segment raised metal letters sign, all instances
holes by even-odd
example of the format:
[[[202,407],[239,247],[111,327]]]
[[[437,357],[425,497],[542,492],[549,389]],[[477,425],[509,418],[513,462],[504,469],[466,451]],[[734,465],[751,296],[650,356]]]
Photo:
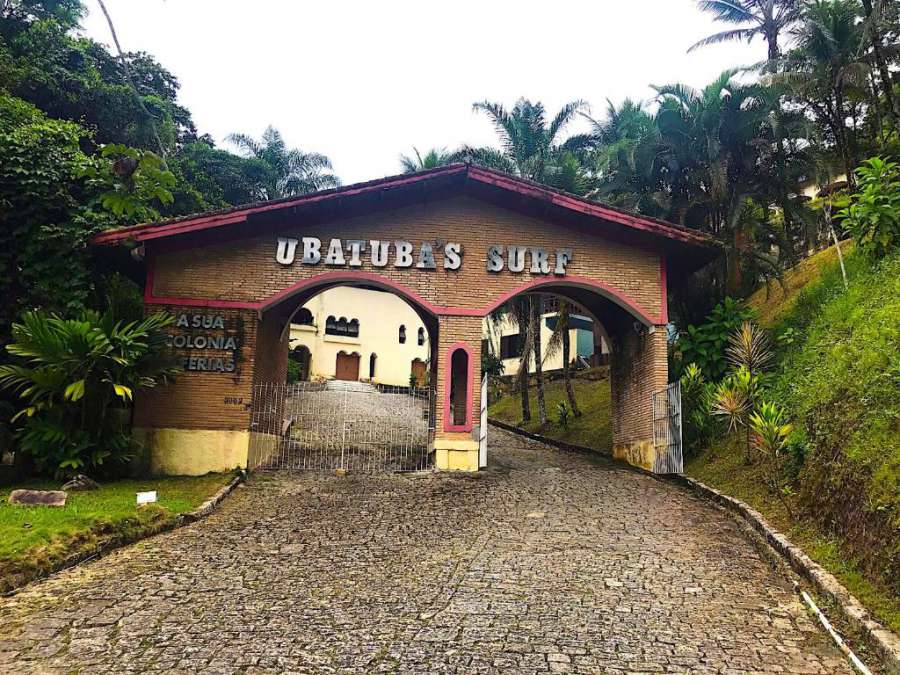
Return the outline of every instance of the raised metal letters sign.
[[[236,369],[236,360],[235,356],[241,345],[238,337],[228,333],[226,319],[222,315],[199,314],[182,314],[177,317],[175,325],[177,332],[169,333],[167,340],[168,346],[180,351],[198,352],[188,354],[182,358],[185,371],[234,373]],[[221,352],[231,352],[222,356]]]
[[[391,264],[396,268],[414,268],[424,270],[435,270],[438,264],[436,255],[441,258],[441,266],[447,270],[457,270],[462,266],[463,253],[462,244],[449,242],[442,245],[422,242],[417,247],[409,241],[351,240],[331,239],[326,246],[320,238],[308,237],[300,238],[278,237],[275,258],[278,263],[285,266],[293,265],[299,258],[302,265],[323,265],[337,267],[362,267],[364,256],[373,267],[382,268]],[[572,248],[561,248],[552,253],[541,247],[492,245],[486,251],[486,271],[498,273],[505,269],[512,273],[551,274],[562,276],[566,275],[566,267],[573,257]]]

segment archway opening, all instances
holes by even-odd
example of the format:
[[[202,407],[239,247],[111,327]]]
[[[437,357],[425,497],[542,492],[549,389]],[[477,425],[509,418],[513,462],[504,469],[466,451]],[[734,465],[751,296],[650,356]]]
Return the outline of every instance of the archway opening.
[[[615,409],[611,368],[614,346],[608,325],[633,327],[635,319],[602,295],[581,289],[560,285],[541,288],[539,292],[525,292],[507,299],[486,317],[483,323],[482,370],[488,376],[487,401],[489,417],[536,433],[596,449],[603,453],[612,453],[614,446]]]

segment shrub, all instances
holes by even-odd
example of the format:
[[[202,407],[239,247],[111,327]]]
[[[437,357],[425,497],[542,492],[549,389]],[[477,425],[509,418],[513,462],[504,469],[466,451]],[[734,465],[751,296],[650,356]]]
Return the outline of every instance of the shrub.
[[[679,334],[676,347],[680,357],[680,364],[684,367],[692,363],[698,366],[708,380],[716,382],[726,375],[729,365],[725,350],[730,337],[743,323],[751,318],[752,312],[741,303],[731,298],[727,298],[716,306],[703,324],[698,326],[690,325],[687,330]],[[676,371],[679,364],[676,360]]]
[[[850,205],[836,214],[843,219],[843,225],[855,239],[860,249],[872,258],[881,258],[900,245],[900,165],[874,157],[865,161],[855,172],[858,178],[858,189],[851,197]]]
[[[161,331],[175,319],[167,314],[158,314],[135,321],[119,321],[110,310],[103,315],[87,310],[78,319],[66,319],[42,312],[28,312],[12,328],[13,341],[6,349],[18,362],[0,366],[0,386],[17,395],[23,405],[13,419],[24,424],[20,431],[20,448],[33,456],[40,468],[61,475],[104,466],[108,460],[126,460],[131,448],[131,441],[121,411],[129,406],[136,390],[155,386],[176,372],[175,362],[165,353],[166,335]]]
[[[752,435],[754,448],[763,456],[767,469],[767,479],[769,486],[775,493],[784,506],[791,518],[792,513],[789,503],[786,498],[790,493],[790,489],[783,481],[783,452],[792,429],[792,425],[788,423],[785,411],[779,406],[771,402],[762,402],[757,411],[750,414],[748,420]]]
[[[564,429],[567,429],[569,420],[571,415],[571,411],[566,402],[560,401],[557,406],[557,424]]]
[[[682,396],[682,427],[684,446],[689,455],[694,454],[707,444],[711,435],[712,429],[711,407],[714,385],[706,381],[700,367],[692,363],[687,366],[684,373],[680,379]]]

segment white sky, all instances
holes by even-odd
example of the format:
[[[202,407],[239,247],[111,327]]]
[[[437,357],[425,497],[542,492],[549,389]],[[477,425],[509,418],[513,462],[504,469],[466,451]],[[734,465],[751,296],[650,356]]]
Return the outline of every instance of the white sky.
[[[511,107],[520,95],[543,102],[551,117],[562,103],[581,97],[590,103],[595,117],[603,117],[607,97],[617,103],[627,96],[642,100],[653,97],[648,85],[681,81],[696,87],[706,85],[727,67],[752,63],[765,58],[764,43],[721,45],[686,54],[687,48],[703,36],[724,29],[695,8],[693,0],[557,0],[539,3],[526,0],[359,0],[280,0],[105,0],[125,51],[149,51],[181,81],[180,102],[191,110],[200,133],[210,133],[220,144],[231,131],[259,136],[268,123],[280,129],[290,146],[327,154],[345,184],[399,173],[399,154],[436,147],[493,144],[495,137],[488,119],[470,109],[473,102],[488,99]],[[108,28],[94,0],[86,0],[91,12],[84,24],[86,35],[111,45]]]

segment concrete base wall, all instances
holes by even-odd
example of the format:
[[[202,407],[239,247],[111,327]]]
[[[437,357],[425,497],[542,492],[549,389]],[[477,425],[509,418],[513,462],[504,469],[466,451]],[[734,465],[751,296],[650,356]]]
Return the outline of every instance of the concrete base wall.
[[[641,441],[623,444],[615,444],[613,450],[613,457],[649,471],[653,470],[655,458],[655,449],[652,441]]]
[[[149,461],[150,474],[171,475],[201,475],[211,472],[225,472],[240,468],[246,468],[247,464],[250,433],[246,431],[181,429],[167,428],[134,428],[133,434]]]
[[[449,471],[479,471],[478,453],[479,447],[478,441],[469,439],[446,439],[438,438],[434,440],[435,460],[435,469]]]

